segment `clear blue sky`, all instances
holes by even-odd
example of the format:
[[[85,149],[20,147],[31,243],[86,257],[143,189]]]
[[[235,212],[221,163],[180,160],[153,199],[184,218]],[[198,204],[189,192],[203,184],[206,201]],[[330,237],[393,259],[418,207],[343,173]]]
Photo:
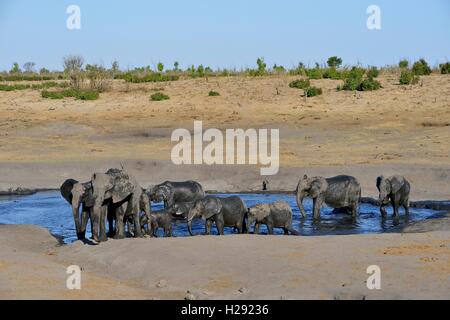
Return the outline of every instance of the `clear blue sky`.
[[[0,0],[0,70],[9,69],[13,62],[18,62],[21,66],[28,61],[36,62],[38,68],[62,69],[62,57],[71,54],[81,54],[88,63],[99,63],[109,66],[112,60],[118,60],[121,68],[149,65],[153,66],[160,61],[170,66],[177,60],[183,68],[191,64],[202,64],[214,67],[249,67],[254,65],[257,57],[264,57],[269,66],[275,63],[291,67],[300,61],[311,65],[316,61],[322,63],[331,55],[341,56],[346,64],[383,65],[397,63],[400,58],[416,59],[424,56],[432,65],[450,58],[450,0],[413,1],[399,0],[349,0],[341,1],[319,0],[312,1],[292,0],[189,0],[129,1],[99,0],[41,0],[37,1],[15,0]],[[371,3],[381,7],[382,27],[381,31],[369,31],[366,26],[366,9]],[[66,27],[66,7],[72,3],[81,7],[81,31],[69,31]]]

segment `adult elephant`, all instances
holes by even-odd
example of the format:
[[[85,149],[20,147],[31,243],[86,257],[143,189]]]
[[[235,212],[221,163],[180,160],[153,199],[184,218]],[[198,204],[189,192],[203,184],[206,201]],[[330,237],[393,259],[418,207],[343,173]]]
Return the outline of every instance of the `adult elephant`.
[[[235,196],[226,198],[220,198],[212,196],[208,196],[202,199],[197,200],[193,206],[189,211],[187,219],[188,221],[188,228],[190,235],[193,235],[192,228],[192,222],[194,218],[200,217],[206,220],[205,225],[206,235],[210,235],[212,223],[215,222],[219,235],[224,235],[224,227],[232,227],[238,229],[239,233],[245,233],[245,217],[247,212],[247,208],[243,201],[239,197]]]
[[[203,189],[201,185],[196,181],[192,181],[176,182],[167,181],[152,187],[148,189],[150,200],[152,201],[159,202],[164,201],[164,207],[167,208],[171,207],[175,204],[181,202],[185,203],[188,202],[193,202],[204,198],[205,194]]]
[[[399,207],[403,205],[406,215],[410,214],[409,213],[409,206],[410,184],[407,179],[402,176],[396,175],[390,177],[378,176],[376,184],[379,191],[380,211],[383,217],[387,215],[385,207],[391,202],[393,209],[393,216],[397,216],[399,211]]]
[[[324,203],[333,208],[346,208],[350,209],[353,217],[357,216],[359,212],[359,203],[361,195],[361,187],[357,179],[351,176],[341,175],[329,178],[319,177],[308,177],[306,174],[298,183],[296,191],[296,198],[297,204],[303,217],[307,217],[303,205],[303,198],[310,196],[313,200],[313,215],[314,219],[320,219],[320,209]]]
[[[90,182],[81,183],[74,179],[68,179],[60,186],[60,191],[62,196],[71,206],[78,240],[84,240],[88,221],[91,220],[91,230],[92,228],[92,220],[91,216],[94,204],[94,199],[93,194],[92,183]],[[109,230],[110,234],[114,232],[114,228],[113,223],[114,215],[108,213]],[[108,204],[104,202],[102,208],[104,211],[104,206]],[[81,216],[80,213],[80,206],[81,208]]]
[[[137,181],[133,176],[122,170],[118,169],[111,169],[104,173],[94,173],[91,180],[92,184],[94,201],[93,214],[93,239],[96,241],[107,241],[105,226],[105,212],[107,211],[102,209],[105,201],[109,202],[118,207],[122,207],[127,209],[122,210],[116,220],[118,230],[124,230],[123,223],[123,217],[128,214],[133,218],[134,224],[134,237],[142,237],[139,218],[143,190]],[[150,217],[150,208],[149,201],[144,210],[147,217]],[[120,237],[124,234],[119,232],[116,236]]]

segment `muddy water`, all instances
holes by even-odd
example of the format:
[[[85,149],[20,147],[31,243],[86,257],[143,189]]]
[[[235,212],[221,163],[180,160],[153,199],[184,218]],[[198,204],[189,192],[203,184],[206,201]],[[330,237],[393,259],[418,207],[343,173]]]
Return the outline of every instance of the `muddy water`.
[[[314,222],[311,218],[312,201],[306,200],[305,205],[308,215],[307,219],[300,219],[300,214],[293,195],[281,194],[238,194],[249,207],[257,203],[272,202],[278,200],[285,200],[291,205],[294,215],[294,228],[299,231],[301,235],[328,235],[396,232],[409,223],[430,218],[438,212],[432,210],[411,208],[409,217],[405,217],[402,210],[401,215],[398,219],[392,218],[390,209],[388,219],[381,219],[378,207],[368,204],[361,204],[359,218],[355,221],[347,214],[333,213],[332,208],[323,208],[321,222]],[[76,236],[72,214],[70,206],[60,195],[58,191],[48,191],[25,196],[0,197],[0,224],[33,224],[48,228],[54,234],[62,237],[67,244],[75,240]],[[188,236],[186,223],[182,221],[176,221],[173,230],[175,236]],[[199,234],[204,232],[204,223],[201,219],[193,222],[194,233]],[[156,210],[161,208],[163,204],[156,204],[151,207]],[[263,226],[260,231],[265,234],[268,230]],[[230,228],[226,228],[225,232],[230,233],[234,230]],[[282,234],[282,230],[275,229],[275,233]],[[220,197],[231,196],[230,194],[221,194]],[[90,229],[87,233],[90,237]],[[216,233],[215,227],[212,232]]]

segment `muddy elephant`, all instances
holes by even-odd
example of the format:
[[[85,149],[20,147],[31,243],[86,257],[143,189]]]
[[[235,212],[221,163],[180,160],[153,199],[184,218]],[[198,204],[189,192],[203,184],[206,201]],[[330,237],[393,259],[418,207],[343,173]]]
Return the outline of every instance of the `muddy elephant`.
[[[176,203],[171,207],[167,209],[174,219],[181,220],[183,220],[187,219],[189,211],[194,205],[196,201],[191,201],[193,202],[180,202]]]
[[[116,169],[111,169],[104,173],[94,173],[91,180],[92,184],[94,200],[94,205],[92,214],[93,218],[93,239],[96,241],[107,241],[105,229],[105,214],[106,210],[103,210],[104,202],[107,201],[118,207],[125,208],[121,211],[117,210],[118,214],[116,221],[118,233],[114,236],[118,238],[124,237],[123,215],[128,215],[132,216],[134,223],[134,237],[143,237],[141,230],[139,218],[140,210],[140,206],[143,190],[135,178],[124,170]],[[145,214],[149,217],[150,213],[149,201],[145,207]]]
[[[321,207],[324,203],[333,208],[345,208],[350,210],[353,217],[356,217],[359,213],[359,203],[361,196],[361,187],[357,179],[351,176],[341,175],[332,178],[316,177],[309,178],[306,174],[298,183],[296,191],[296,198],[297,204],[303,217],[307,217],[303,205],[303,198],[310,196],[313,200],[313,215],[314,219],[319,219]]]
[[[240,198],[236,196],[225,198],[220,198],[212,196],[208,196],[196,201],[194,205],[189,211],[187,219],[188,221],[188,228],[190,235],[193,235],[192,228],[192,222],[194,218],[201,217],[206,221],[205,224],[206,235],[210,235],[212,223],[215,222],[219,235],[224,235],[224,227],[232,227],[238,230],[239,233],[243,233],[246,231],[245,218],[247,212],[247,208],[244,202]]]
[[[283,201],[277,201],[273,203],[258,204],[248,209],[247,220],[247,233],[249,232],[252,225],[255,224],[254,229],[254,233],[257,234],[259,233],[259,226],[264,223],[267,227],[269,234],[273,234],[273,228],[282,228],[285,235],[291,234],[298,235],[297,231],[293,229],[292,224],[292,210],[290,206],[287,202]]]
[[[88,221],[90,220],[91,224],[91,230],[93,229],[91,216],[94,204],[94,200],[92,186],[92,182],[81,183],[74,179],[68,179],[60,186],[60,191],[63,198],[71,205],[77,237],[80,240],[84,240]],[[113,228],[113,221],[114,217],[112,214],[108,214],[109,232],[112,232]],[[106,201],[103,205],[107,205]],[[103,206],[102,210],[106,210]],[[80,207],[81,209],[81,216],[80,213]]]
[[[110,200],[108,207],[108,216],[110,211],[112,212],[114,216],[116,221],[122,221],[123,223],[116,223],[114,233],[114,239],[122,239],[126,237],[125,226],[126,224],[128,227],[128,232],[133,234],[135,234],[134,223],[134,216],[133,212],[128,212],[128,202],[114,204]],[[148,215],[147,212],[151,213],[151,207],[149,198],[144,189],[142,189],[141,195],[139,199],[139,215],[143,212],[145,213],[144,217],[147,219]],[[152,235],[151,225],[147,230],[148,231],[144,230],[148,235]],[[142,216],[139,217],[142,218]]]
[[[380,212],[384,218],[387,215],[385,207],[390,203],[392,204],[393,208],[393,216],[397,216],[399,212],[399,207],[403,206],[406,215],[410,214],[409,213],[409,206],[410,184],[407,179],[402,176],[394,175],[395,176],[386,177],[380,176],[377,178],[376,185],[379,191]]]
[[[163,183],[149,188],[148,193],[151,201],[158,202],[164,201],[164,207],[168,208],[179,202],[193,202],[200,199],[204,198],[205,194],[202,187],[199,183],[194,181],[174,182],[167,181]]]
[[[148,232],[151,232],[151,236],[157,237],[157,230],[161,227],[164,231],[164,237],[172,237],[172,214],[165,209],[155,211],[150,214],[150,224],[147,216],[141,216],[141,227],[144,231],[146,224]]]

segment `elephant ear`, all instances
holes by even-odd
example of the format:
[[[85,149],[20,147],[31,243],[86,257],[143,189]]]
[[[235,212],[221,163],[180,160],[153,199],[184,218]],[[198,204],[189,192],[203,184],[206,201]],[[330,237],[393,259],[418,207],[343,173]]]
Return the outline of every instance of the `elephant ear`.
[[[392,193],[396,193],[399,192],[399,191],[403,185],[403,179],[402,179],[398,177],[394,176],[389,180],[391,187],[391,191]]]
[[[327,184],[325,179],[321,178],[317,178],[313,180],[312,180],[310,185],[311,187],[309,193],[312,198],[319,196],[322,193],[327,189]]]
[[[166,185],[162,185],[161,187],[160,185],[160,189],[162,193],[165,200],[168,200],[169,196],[171,192],[171,190],[170,186]]]
[[[380,191],[380,187],[381,183],[384,178],[383,176],[379,176],[378,178],[377,176],[376,185],[378,190]]]
[[[205,220],[209,219],[218,214],[222,211],[222,204],[220,200],[218,199],[212,199],[208,200],[204,207],[203,211],[202,216]]]
[[[135,192],[135,187],[128,178],[122,178],[118,177],[120,178],[115,179],[114,185],[111,191],[113,204],[121,201],[128,197],[131,194]]]

